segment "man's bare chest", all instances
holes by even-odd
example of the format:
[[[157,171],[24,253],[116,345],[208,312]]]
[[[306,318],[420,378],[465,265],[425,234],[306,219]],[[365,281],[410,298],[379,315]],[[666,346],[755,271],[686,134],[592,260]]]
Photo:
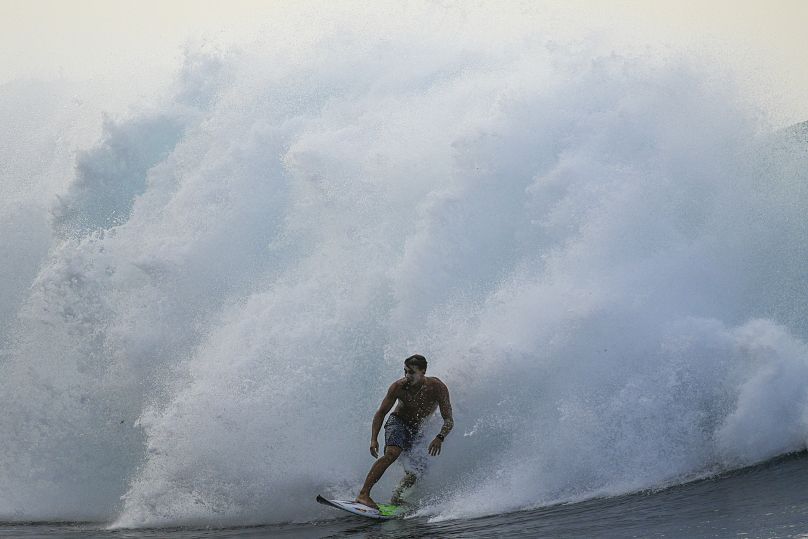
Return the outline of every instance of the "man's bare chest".
[[[418,388],[406,388],[401,390],[397,396],[399,401],[405,406],[409,408],[423,409],[432,408],[437,404],[437,400],[435,392],[430,388],[425,385]]]

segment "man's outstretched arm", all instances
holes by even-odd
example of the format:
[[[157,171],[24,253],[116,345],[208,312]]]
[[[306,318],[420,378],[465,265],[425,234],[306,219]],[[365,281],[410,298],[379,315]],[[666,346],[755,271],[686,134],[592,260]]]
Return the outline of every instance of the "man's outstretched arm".
[[[392,384],[388,390],[386,395],[382,401],[378,410],[374,415],[372,423],[372,431],[370,447],[370,453],[374,458],[378,458],[378,437],[384,418],[396,402],[396,396],[398,389],[398,381]]]

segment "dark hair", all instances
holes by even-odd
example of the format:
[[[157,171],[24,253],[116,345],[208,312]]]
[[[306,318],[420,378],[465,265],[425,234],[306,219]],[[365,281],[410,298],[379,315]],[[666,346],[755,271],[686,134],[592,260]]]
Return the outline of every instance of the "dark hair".
[[[417,367],[422,371],[426,371],[427,367],[427,361],[425,357],[419,354],[415,354],[405,359],[404,364],[410,367]]]

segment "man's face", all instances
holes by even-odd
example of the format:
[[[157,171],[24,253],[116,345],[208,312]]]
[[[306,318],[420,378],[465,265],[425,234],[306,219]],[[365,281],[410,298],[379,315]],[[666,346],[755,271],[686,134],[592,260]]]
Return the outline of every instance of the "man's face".
[[[404,369],[405,377],[408,383],[414,384],[416,385],[422,382],[425,376],[425,372],[414,366],[410,366],[405,364]]]

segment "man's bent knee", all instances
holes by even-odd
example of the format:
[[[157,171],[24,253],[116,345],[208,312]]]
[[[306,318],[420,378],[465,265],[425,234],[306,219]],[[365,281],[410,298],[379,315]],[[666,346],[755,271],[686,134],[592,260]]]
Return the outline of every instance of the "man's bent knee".
[[[384,455],[380,458],[384,459],[390,463],[394,462],[398,458],[402,451],[402,448],[397,446],[391,446],[387,445],[389,446],[385,446]]]

